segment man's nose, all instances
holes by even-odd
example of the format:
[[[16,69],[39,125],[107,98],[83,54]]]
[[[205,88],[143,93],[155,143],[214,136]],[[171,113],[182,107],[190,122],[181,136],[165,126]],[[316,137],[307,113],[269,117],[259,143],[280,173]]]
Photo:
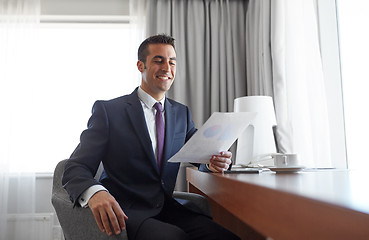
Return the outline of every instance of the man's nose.
[[[169,72],[170,70],[170,63],[168,62],[164,62],[162,65],[162,70],[165,70],[163,71]]]

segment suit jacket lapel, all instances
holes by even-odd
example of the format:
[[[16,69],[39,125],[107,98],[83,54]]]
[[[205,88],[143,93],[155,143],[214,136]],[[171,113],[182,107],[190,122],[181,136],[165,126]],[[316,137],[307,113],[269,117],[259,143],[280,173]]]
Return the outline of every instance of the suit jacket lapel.
[[[152,144],[145,119],[143,111],[142,106],[138,97],[137,93],[137,89],[129,96],[131,96],[127,102],[130,106],[130,107],[126,109],[126,110],[131,122],[131,124],[135,131],[142,144],[142,146],[147,155],[152,163],[153,164],[154,164],[156,169],[157,169],[157,165],[156,158],[154,152],[152,148]]]
[[[167,163],[168,159],[168,155],[169,157],[171,152],[172,147],[173,139],[175,131],[176,113],[176,112],[171,103],[166,99],[165,104],[165,138],[164,153],[164,157],[162,165],[163,169]]]

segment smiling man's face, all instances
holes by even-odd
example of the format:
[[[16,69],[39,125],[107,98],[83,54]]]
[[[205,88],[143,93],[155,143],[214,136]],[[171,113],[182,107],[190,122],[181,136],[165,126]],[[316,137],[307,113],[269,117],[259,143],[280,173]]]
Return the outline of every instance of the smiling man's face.
[[[139,70],[142,74],[141,88],[146,92],[159,101],[164,97],[166,91],[168,91],[172,84],[174,80],[176,71],[176,53],[174,49],[171,45],[167,44],[150,44],[148,47],[149,53],[146,58],[146,62],[138,61],[137,66]]]

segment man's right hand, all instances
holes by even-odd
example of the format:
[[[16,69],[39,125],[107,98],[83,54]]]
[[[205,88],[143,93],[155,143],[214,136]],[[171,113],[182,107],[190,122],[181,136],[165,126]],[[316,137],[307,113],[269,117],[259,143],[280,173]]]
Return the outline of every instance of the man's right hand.
[[[116,235],[120,234],[120,232],[126,228],[125,222],[128,218],[123,211],[118,203],[113,196],[109,193],[105,191],[99,191],[91,197],[88,203],[89,207],[90,208],[101,231],[106,232],[109,236],[113,234],[111,227],[112,226]]]

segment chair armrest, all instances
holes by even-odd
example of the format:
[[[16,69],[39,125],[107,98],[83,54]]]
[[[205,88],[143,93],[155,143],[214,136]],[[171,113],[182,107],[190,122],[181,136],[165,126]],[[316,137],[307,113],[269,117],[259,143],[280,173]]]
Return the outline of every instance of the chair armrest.
[[[187,201],[188,202],[195,205],[196,207],[200,209],[202,213],[210,217],[211,217],[211,210],[210,205],[207,199],[203,196],[198,194],[185,192],[174,191],[173,195],[173,199],[174,198],[180,201],[183,205],[187,205]]]
[[[81,240],[85,239],[87,240],[91,239],[102,240],[127,240],[128,238],[125,230],[118,235],[109,236],[100,230],[90,209],[77,206],[73,208],[73,204],[69,198],[69,196],[65,189],[62,187],[61,182],[62,175],[64,170],[65,160],[60,162],[59,163],[54,172],[53,188],[52,193],[52,203],[63,231],[64,236],[66,240]]]
[[[73,204],[68,199],[68,203],[65,199],[58,198],[57,196],[52,196],[52,202],[55,209],[66,240],[74,240],[91,239],[106,240],[110,239],[119,240],[127,240],[126,231],[122,231],[121,234],[117,235],[110,236],[110,237],[99,229],[92,213],[89,208],[83,208],[77,206],[73,208]]]

